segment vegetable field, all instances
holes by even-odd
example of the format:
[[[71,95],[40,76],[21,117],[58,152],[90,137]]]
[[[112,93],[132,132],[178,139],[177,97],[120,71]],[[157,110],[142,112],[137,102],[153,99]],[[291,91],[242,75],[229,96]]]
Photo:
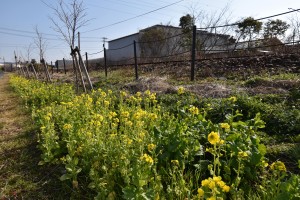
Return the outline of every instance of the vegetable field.
[[[282,97],[273,95],[261,96],[251,96],[238,94],[223,98],[201,98],[187,91],[185,87],[179,86],[176,91],[170,94],[157,94],[148,90],[131,93],[125,90],[109,89],[105,87],[96,89],[89,93],[77,95],[69,84],[48,84],[11,75],[11,85],[32,113],[38,136],[38,147],[42,153],[39,165],[64,166],[59,178],[73,188],[73,192],[81,193],[85,198],[106,199],[245,199],[300,199],[300,158],[296,153],[285,159],[276,154],[274,147],[283,142],[293,143],[292,149],[299,152],[299,124],[300,120],[299,101],[299,91],[293,91],[289,103],[276,101]],[[274,151],[270,151],[272,143]],[[249,80],[246,84],[253,84]]]

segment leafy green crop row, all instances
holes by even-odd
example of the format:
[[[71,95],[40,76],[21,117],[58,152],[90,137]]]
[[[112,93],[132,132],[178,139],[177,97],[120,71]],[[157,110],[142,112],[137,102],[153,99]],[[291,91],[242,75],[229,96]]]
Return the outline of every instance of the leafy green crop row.
[[[74,188],[78,188],[80,180],[79,175],[85,176],[89,181],[88,187],[97,193],[96,199],[243,199],[247,199],[251,196],[255,196],[259,199],[280,199],[284,197],[288,199],[299,197],[300,193],[299,183],[300,179],[299,175],[288,175],[285,164],[280,161],[269,163],[265,157],[266,149],[256,134],[258,130],[265,127],[265,123],[260,118],[260,114],[256,114],[253,118],[246,119],[237,107],[237,97],[226,98],[222,102],[227,105],[225,117],[217,122],[210,119],[212,106],[208,104],[202,105],[183,103],[188,97],[183,88],[179,88],[177,97],[183,99],[166,108],[157,98],[155,93],[148,91],[131,95],[123,91],[104,91],[100,89],[76,97],[68,86],[52,86],[34,81],[29,81],[19,77],[11,77],[11,84],[32,109],[34,119],[39,129],[39,147],[42,151],[41,164],[51,163],[64,165],[66,170],[61,176],[61,181],[70,180]]]

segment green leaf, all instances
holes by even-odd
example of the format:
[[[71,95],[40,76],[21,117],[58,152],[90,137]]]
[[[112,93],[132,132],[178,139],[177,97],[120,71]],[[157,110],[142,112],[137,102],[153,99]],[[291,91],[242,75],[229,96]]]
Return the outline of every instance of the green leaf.
[[[65,174],[61,176],[60,179],[62,181],[64,181],[72,178],[73,177],[69,174]]]
[[[265,145],[263,144],[259,144],[258,147],[258,149],[261,155],[262,153],[263,157],[267,152],[267,149]]]

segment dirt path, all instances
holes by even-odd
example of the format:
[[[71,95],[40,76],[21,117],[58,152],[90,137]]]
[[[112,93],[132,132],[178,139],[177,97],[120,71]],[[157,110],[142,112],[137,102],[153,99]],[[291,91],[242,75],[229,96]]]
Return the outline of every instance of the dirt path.
[[[54,172],[58,169],[50,166],[39,166],[38,163],[40,159],[40,153],[36,146],[36,131],[32,122],[30,112],[26,110],[21,101],[9,86],[9,74],[5,74],[0,77],[0,200],[13,199],[56,199],[55,197],[63,196],[65,192],[61,191],[65,189]],[[57,191],[60,195],[56,196]]]

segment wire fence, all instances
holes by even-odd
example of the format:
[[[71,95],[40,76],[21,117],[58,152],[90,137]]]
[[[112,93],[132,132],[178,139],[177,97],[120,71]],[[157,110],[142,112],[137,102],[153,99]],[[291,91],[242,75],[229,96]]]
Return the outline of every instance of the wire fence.
[[[195,66],[203,61],[211,59],[221,59],[244,58],[267,55],[275,55],[281,53],[299,53],[300,41],[293,38],[288,42],[282,42],[276,38],[270,38],[264,39],[258,38],[247,38],[242,35],[233,37],[233,33],[238,31],[231,31],[237,28],[241,22],[210,26],[197,28],[195,25],[193,28],[184,29],[176,27],[159,25],[154,26],[139,32],[139,36],[132,41],[126,40],[120,41],[121,39],[109,42],[112,44],[111,48],[104,48],[100,51],[92,53],[86,53],[86,57],[85,64],[88,70],[104,68],[106,77],[108,68],[127,66],[134,66],[135,77],[138,79],[139,66],[146,65],[156,65],[170,63],[190,63],[190,78],[194,81],[195,72]],[[56,66],[57,72],[62,70],[66,73],[67,70],[74,69],[74,61],[66,62],[63,58],[63,67],[61,62],[56,62],[55,65],[50,65],[53,74]],[[260,18],[255,20],[259,21],[299,11],[300,9],[295,10],[270,16]],[[103,58],[89,60],[87,56],[100,55],[103,53]],[[23,74],[28,76],[27,70],[32,71],[31,68],[25,69],[19,69]],[[38,66],[36,72],[41,71]]]

